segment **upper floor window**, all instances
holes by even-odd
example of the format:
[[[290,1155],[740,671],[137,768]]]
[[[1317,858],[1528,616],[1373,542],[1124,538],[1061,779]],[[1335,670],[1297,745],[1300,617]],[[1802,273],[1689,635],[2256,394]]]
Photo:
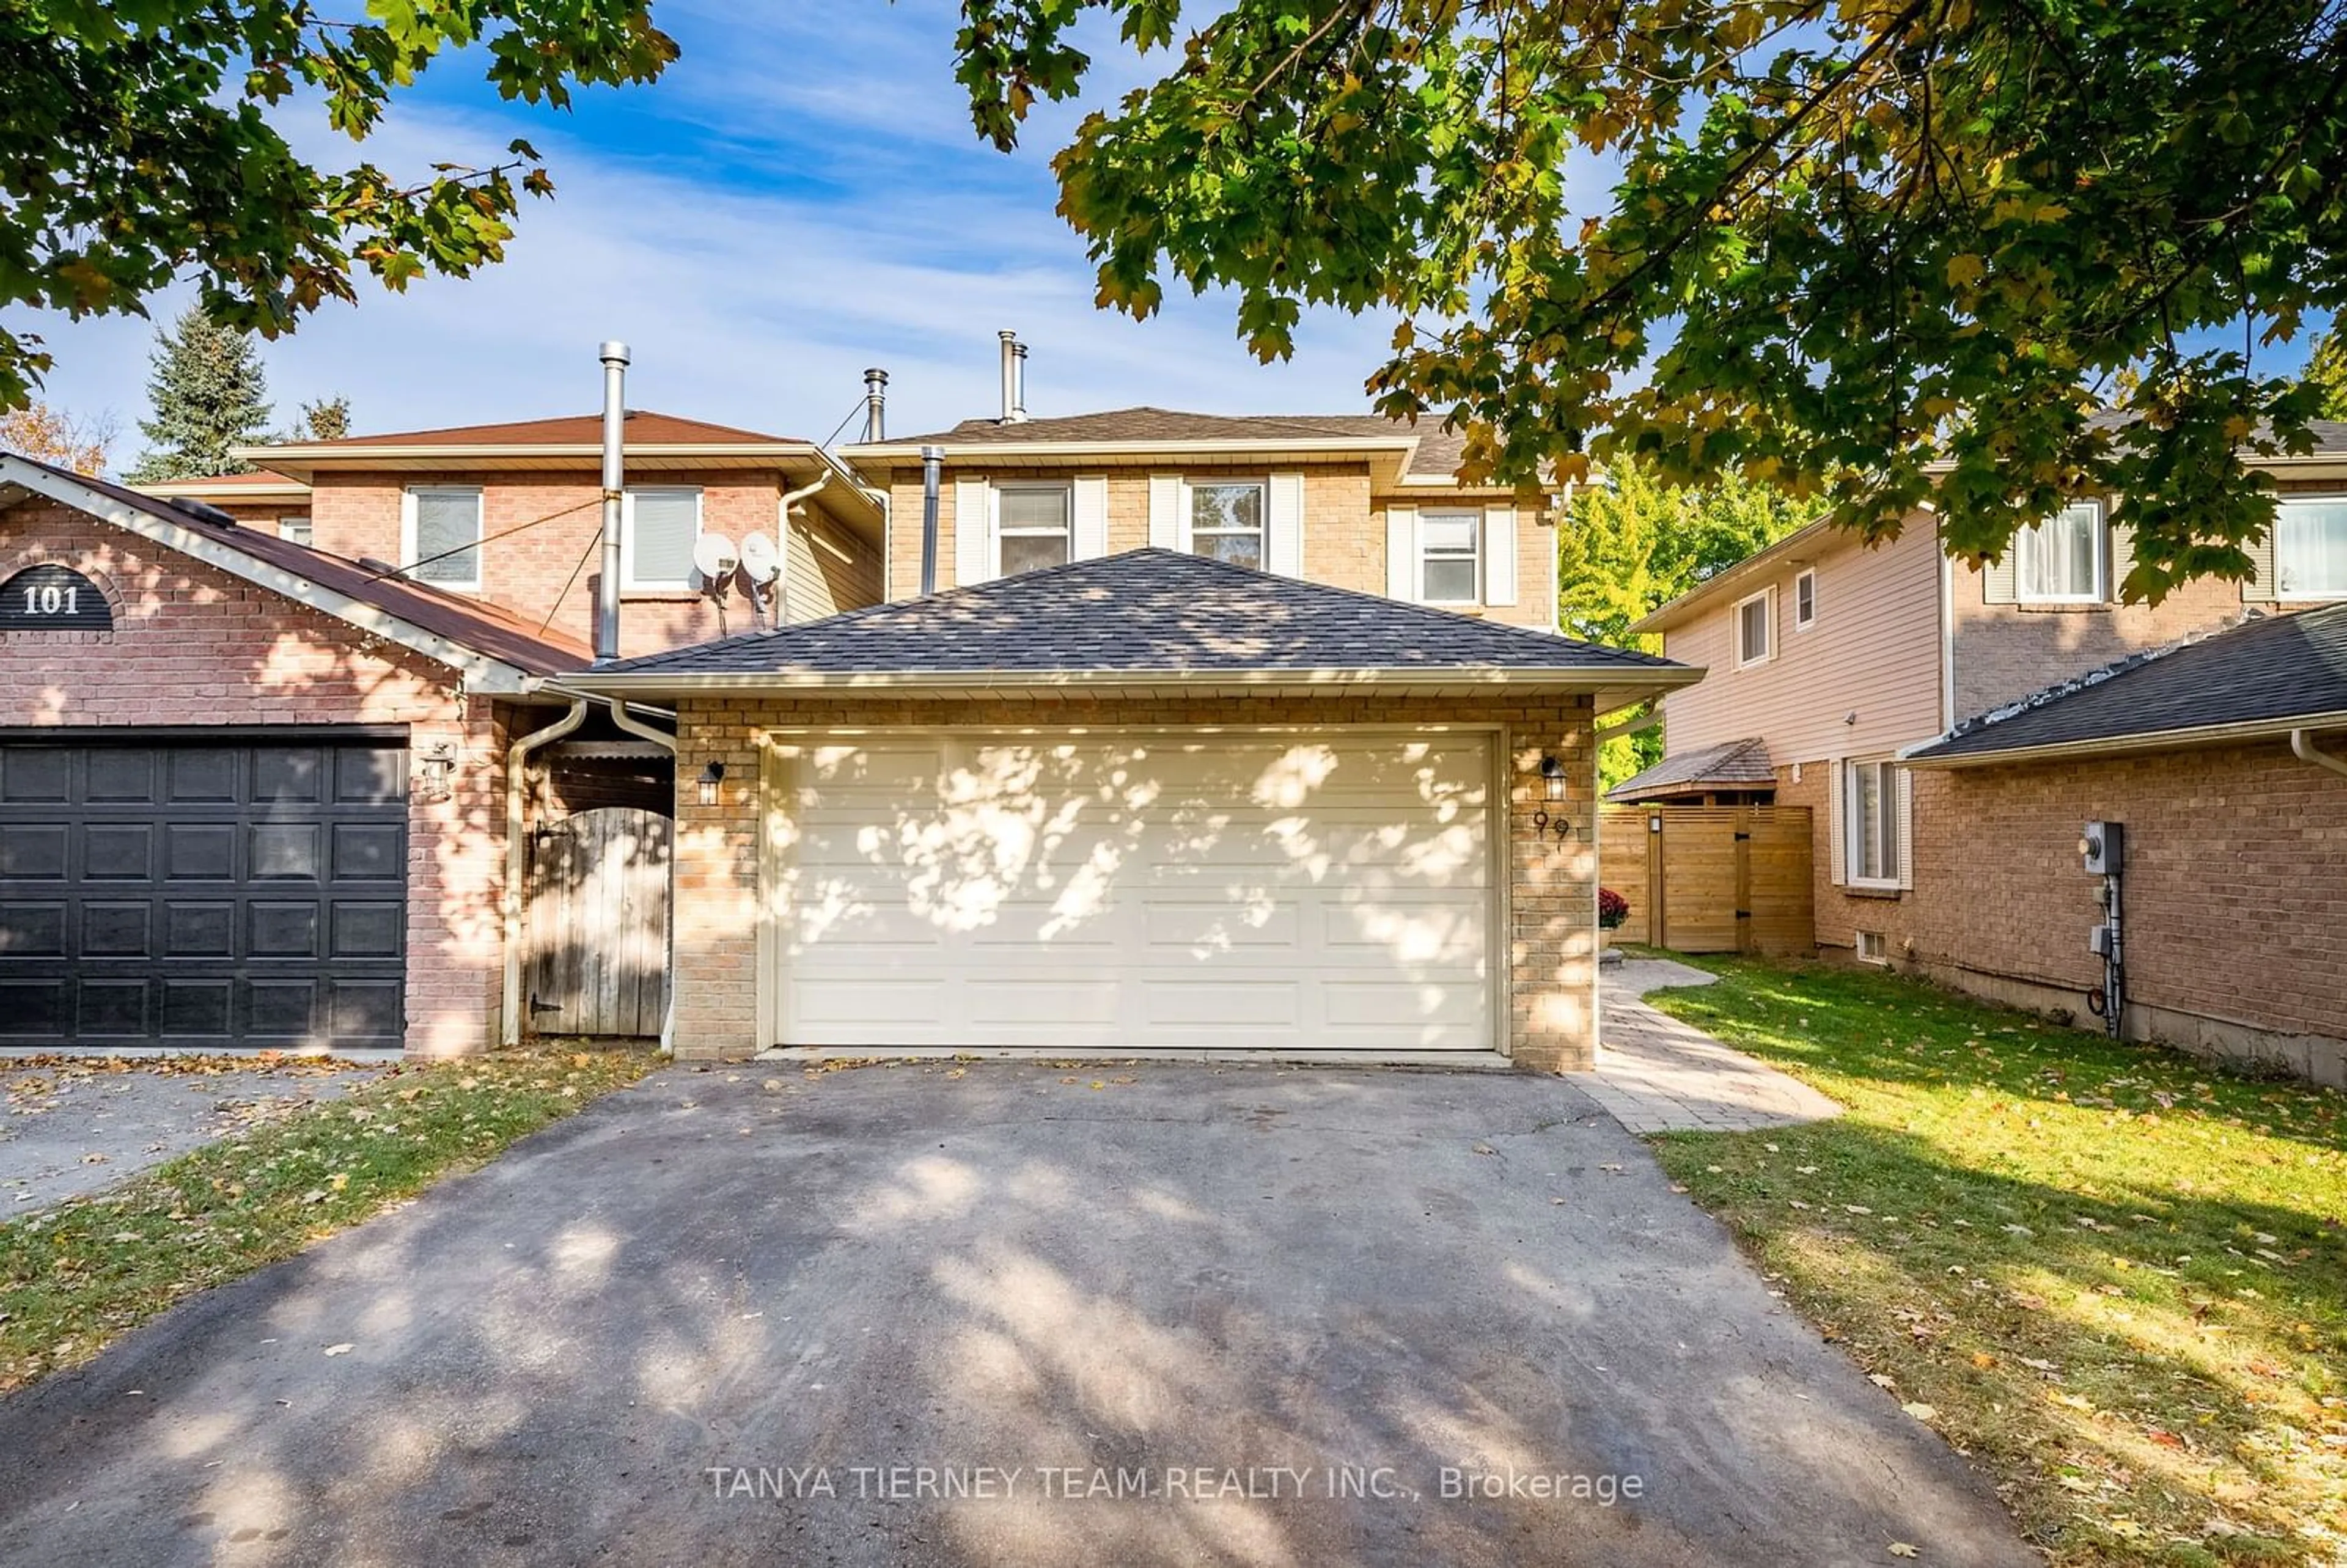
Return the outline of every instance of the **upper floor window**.
[[[2273,539],[2278,596],[2284,600],[2347,600],[2347,497],[2285,497],[2278,504]]]
[[[1009,575],[1066,563],[1071,558],[1071,491],[1068,486],[1005,484],[993,487],[999,550],[999,574]]]
[[[1736,607],[1734,633],[1736,641],[1737,661],[1739,668],[1765,662],[1774,656],[1775,590],[1773,587],[1739,601]]]
[[[405,490],[403,499],[402,565],[406,576],[442,587],[477,591],[481,585],[482,491],[471,487],[420,487]]]
[[[2015,588],[2019,601],[2046,603],[2098,603],[2106,600],[2108,569],[2108,530],[2104,527],[2102,508],[2098,501],[2074,503],[2042,523],[2017,532],[2014,542]]]
[[[1265,563],[1266,486],[1256,481],[1193,483],[1187,487],[1191,540],[1194,553],[1253,569],[1262,569]]]
[[[1807,630],[1815,624],[1817,617],[1817,575],[1814,569],[1806,569],[1795,576],[1793,590],[1793,626],[1796,630]]]
[[[1474,512],[1428,512],[1420,516],[1420,599],[1431,604],[1471,604],[1479,601],[1481,514]]]
[[[308,515],[282,517],[277,519],[279,537],[306,546],[313,545],[313,533],[312,519]]]
[[[686,590],[694,587],[693,558],[702,526],[702,492],[694,488],[628,489],[623,497],[620,582],[625,590]]]

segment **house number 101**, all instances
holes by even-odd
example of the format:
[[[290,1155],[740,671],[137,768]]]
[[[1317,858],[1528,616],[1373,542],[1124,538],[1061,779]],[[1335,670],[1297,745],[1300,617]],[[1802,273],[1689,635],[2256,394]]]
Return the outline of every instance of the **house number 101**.
[[[25,612],[29,615],[77,615],[78,611],[78,586],[61,588],[54,584],[36,587],[28,587],[24,590]]]

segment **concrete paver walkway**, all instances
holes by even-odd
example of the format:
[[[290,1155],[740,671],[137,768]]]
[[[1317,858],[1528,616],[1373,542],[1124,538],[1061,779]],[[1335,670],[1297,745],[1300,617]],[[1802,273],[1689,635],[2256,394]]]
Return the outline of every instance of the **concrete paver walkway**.
[[[1573,1081],[1633,1133],[1679,1131],[1758,1131],[1825,1119],[1840,1114],[1840,1106],[1812,1088],[1645,1004],[1645,992],[1667,987],[1713,984],[1717,978],[1701,969],[1665,959],[1634,959],[1602,970],[1602,1048],[1596,1071],[1572,1075]]]

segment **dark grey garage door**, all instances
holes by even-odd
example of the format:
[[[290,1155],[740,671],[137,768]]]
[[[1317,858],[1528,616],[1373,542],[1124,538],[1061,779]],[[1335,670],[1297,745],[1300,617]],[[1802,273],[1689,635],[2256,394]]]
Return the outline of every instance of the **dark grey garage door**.
[[[0,742],[0,1045],[398,1046],[403,1028],[406,804],[405,744],[393,739],[309,736],[295,740],[141,737],[130,731],[119,738]]]

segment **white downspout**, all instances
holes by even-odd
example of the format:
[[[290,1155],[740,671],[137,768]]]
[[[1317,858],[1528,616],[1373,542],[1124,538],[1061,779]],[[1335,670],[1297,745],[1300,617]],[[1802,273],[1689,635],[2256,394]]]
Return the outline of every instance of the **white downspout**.
[[[671,755],[673,774],[677,751],[677,736],[646,724],[633,717],[624,698],[610,697],[603,699],[617,729],[665,749]],[[671,948],[666,957],[670,995],[662,1023],[661,1045],[662,1051],[673,1054],[676,995],[673,959],[673,940],[677,910],[674,853],[671,849],[670,902]]]
[[[819,475],[811,485],[796,490],[787,491],[782,496],[779,507],[780,524],[784,550],[784,566],[778,583],[774,610],[774,625],[777,629],[787,623],[790,597],[789,547],[791,518],[794,507],[825,488],[831,480],[831,473],[827,470]]]
[[[2293,754],[2301,760],[2328,769],[2347,777],[2347,760],[2317,749],[2313,743],[2312,732],[2305,729],[2296,729],[2291,732],[2291,745]]]
[[[531,753],[579,729],[588,715],[588,703],[584,698],[573,698],[569,711],[546,727],[516,739],[508,748],[506,768],[507,863],[503,900],[503,939],[504,957],[500,1039],[507,1047],[520,1044],[526,1005],[522,986],[522,936],[524,887],[528,874],[525,798],[526,761]]]

